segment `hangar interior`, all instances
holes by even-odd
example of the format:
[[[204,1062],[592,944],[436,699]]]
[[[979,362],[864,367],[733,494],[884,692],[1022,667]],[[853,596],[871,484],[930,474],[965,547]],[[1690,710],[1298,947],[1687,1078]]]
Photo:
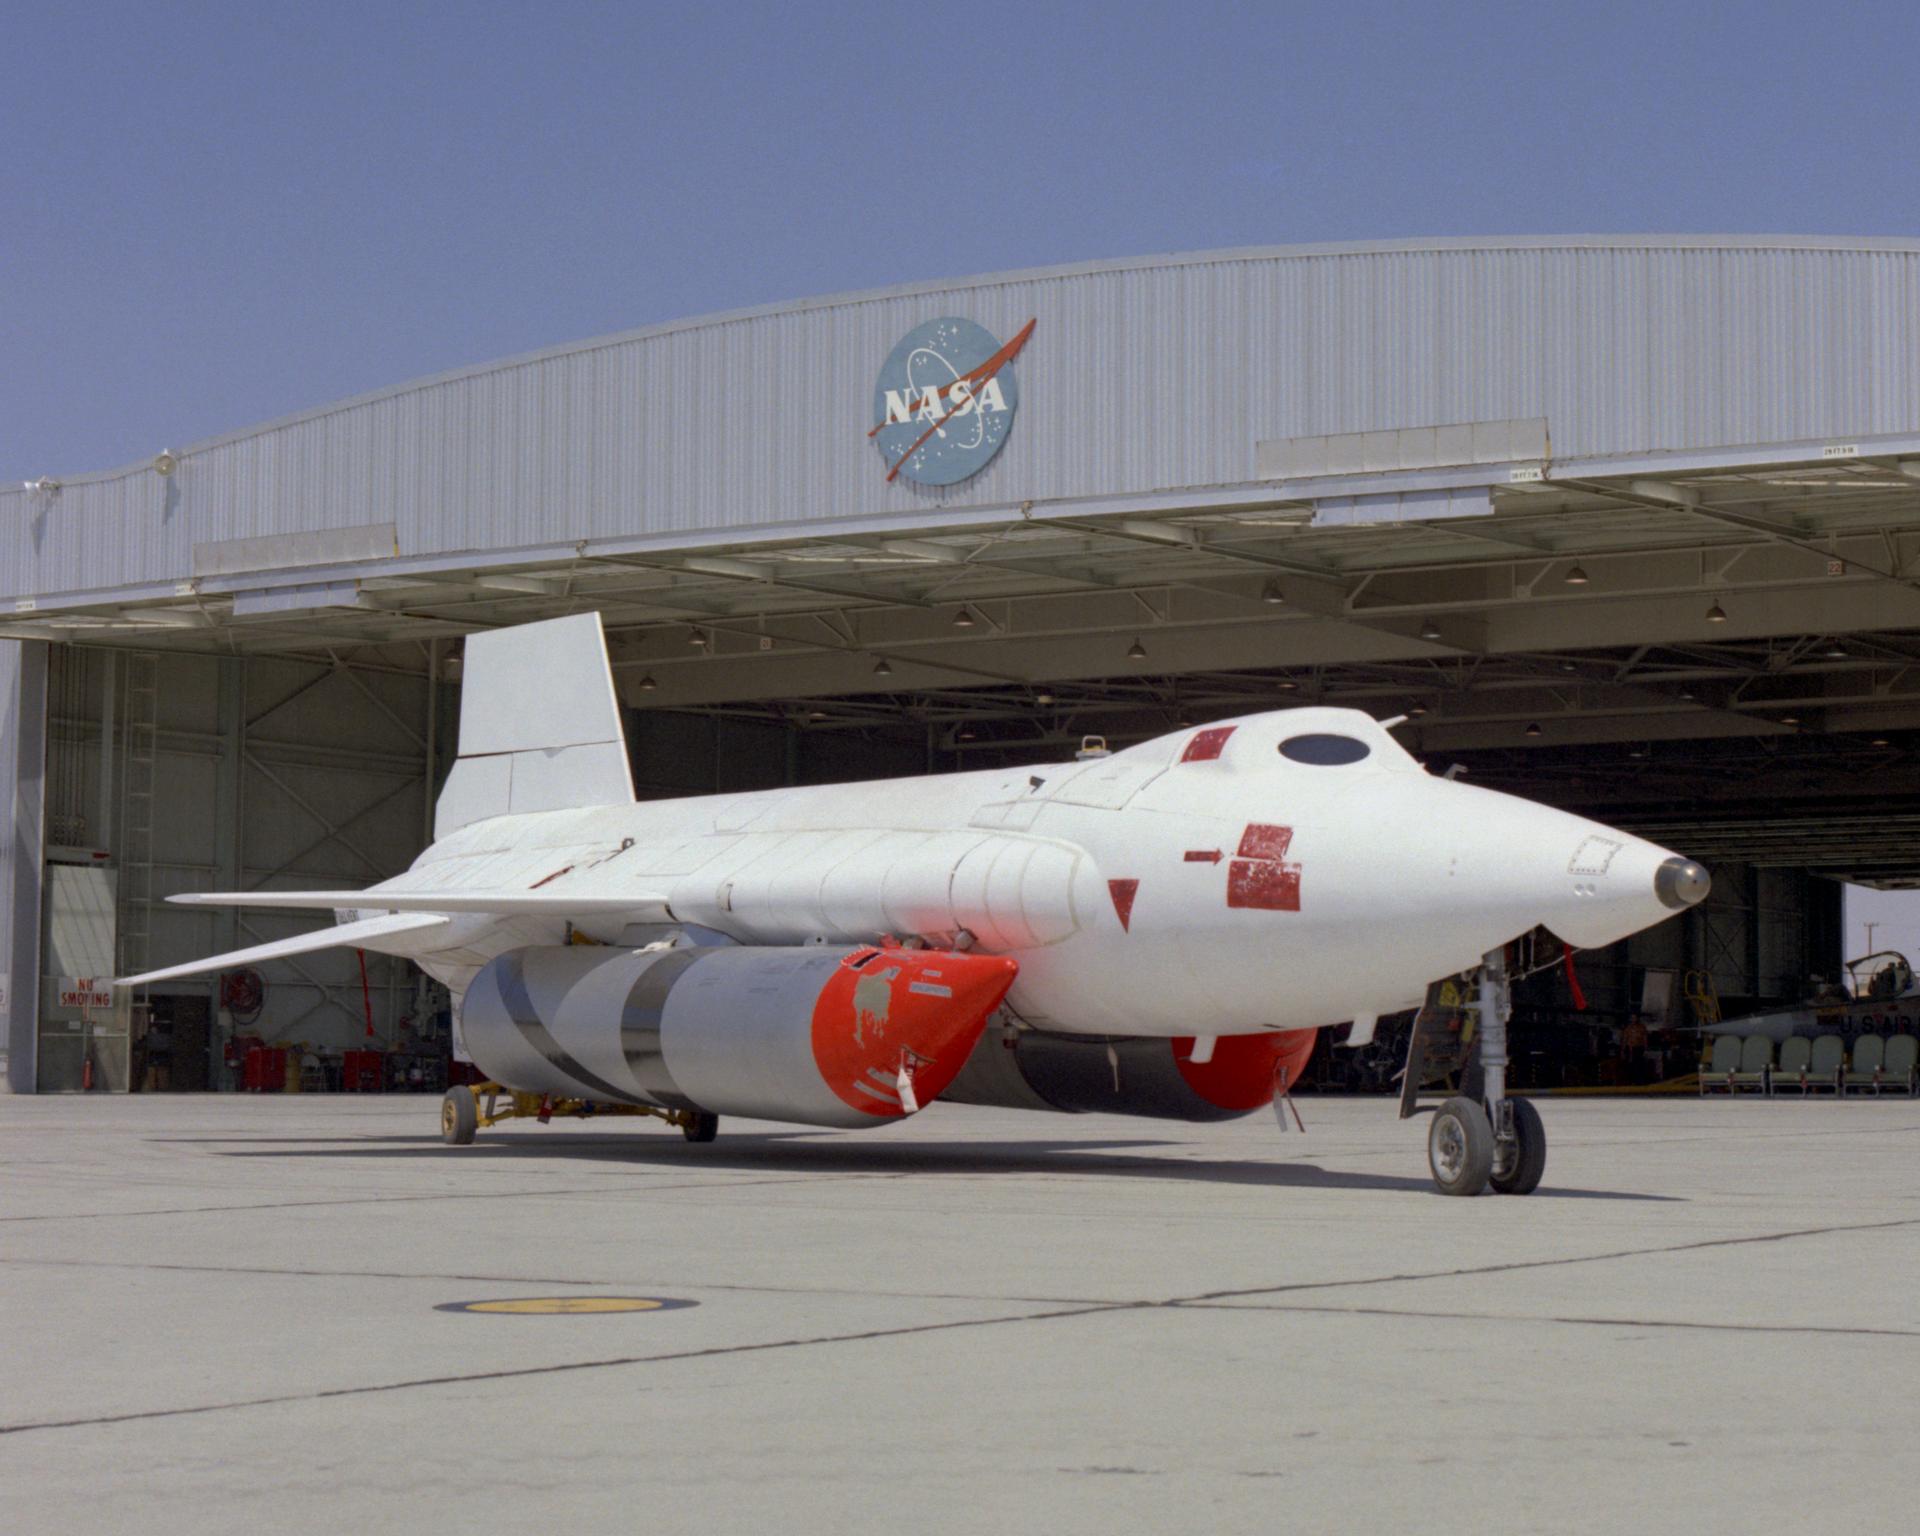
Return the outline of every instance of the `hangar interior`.
[[[1648,973],[1674,978],[1664,1017],[1691,1023],[1681,978],[1732,1013],[1800,996],[1840,968],[1840,882],[1920,886],[1920,242],[1718,240],[1439,242],[1221,253],[914,286],[651,329],[406,386],[96,475],[40,476],[0,491],[9,610],[4,635],[8,1081],[16,1091],[239,1087],[235,1037],[290,1046],[288,1084],[439,1088],[448,1042],[445,999],[401,961],[343,951],[103,998],[97,979],[295,932],[311,915],[166,907],[175,891],[363,886],[401,871],[426,844],[457,721],[462,636],[589,608],[602,613],[643,798],[1057,760],[1096,734],[1115,747],[1194,724],[1309,701],[1404,717],[1398,735],[1424,761],[1648,835],[1713,869],[1710,901],[1620,946],[1545,969],[1523,989],[1515,1028],[1522,1083],[1607,1083],[1621,1025],[1648,1006]],[[1034,318],[1006,449],[971,480],[937,490],[890,479],[867,434],[873,372],[899,332],[938,314],[972,314],[1003,337]],[[817,403],[743,435],[729,426],[733,398],[769,375],[806,377]],[[1396,1062],[1330,1054],[1327,1081],[1382,1088]]]

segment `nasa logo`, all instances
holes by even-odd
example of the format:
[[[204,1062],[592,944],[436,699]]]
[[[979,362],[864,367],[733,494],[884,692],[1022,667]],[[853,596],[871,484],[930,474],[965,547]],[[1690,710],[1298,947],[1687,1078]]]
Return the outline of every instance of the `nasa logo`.
[[[922,485],[952,485],[981,471],[1003,447],[1018,405],[1018,387],[1010,365],[1034,331],[1033,319],[1004,347],[985,328],[967,319],[944,317],[914,328],[897,344],[884,363],[875,386],[872,437],[887,464],[887,481],[902,476]]]

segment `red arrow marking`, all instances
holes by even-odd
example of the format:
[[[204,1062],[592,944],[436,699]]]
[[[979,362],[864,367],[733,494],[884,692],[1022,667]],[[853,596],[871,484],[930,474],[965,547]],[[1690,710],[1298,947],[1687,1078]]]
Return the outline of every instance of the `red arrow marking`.
[[[1140,881],[1136,879],[1113,879],[1108,881],[1110,896],[1124,931],[1130,931],[1130,918]]]
[[[1216,848],[1211,850],[1187,850],[1184,855],[1184,862],[1199,863],[1217,864],[1224,856],[1222,850]]]
[[[955,382],[965,381],[972,385],[984,384],[1017,356],[1031,335],[1037,322],[1036,316],[1008,343],[984,362],[960,377]],[[958,413],[961,407],[954,407],[927,429],[891,467],[886,477],[887,481],[893,481],[906,461],[937,432]],[[952,383],[932,392],[938,397],[951,391]],[[882,422],[869,432],[871,438],[888,423]]]

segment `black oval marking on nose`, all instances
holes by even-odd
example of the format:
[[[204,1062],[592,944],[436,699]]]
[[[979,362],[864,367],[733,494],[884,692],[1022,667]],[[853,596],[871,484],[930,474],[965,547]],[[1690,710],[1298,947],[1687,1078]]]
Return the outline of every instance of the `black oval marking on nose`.
[[[1698,904],[1706,898],[1711,888],[1711,876],[1699,863],[1678,857],[1671,857],[1662,862],[1654,873],[1654,891],[1663,905],[1674,910],[1681,910]]]

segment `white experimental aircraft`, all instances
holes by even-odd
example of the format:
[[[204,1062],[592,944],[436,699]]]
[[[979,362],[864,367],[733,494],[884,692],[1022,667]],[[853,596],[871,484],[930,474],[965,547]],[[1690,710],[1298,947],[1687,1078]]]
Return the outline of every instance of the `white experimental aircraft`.
[[[1505,1094],[1506,944],[1540,924],[1579,948],[1612,943],[1705,898],[1709,881],[1701,867],[1631,835],[1541,805],[1430,775],[1374,719],[1354,710],[1308,707],[1243,716],[1071,763],[637,803],[599,616],[586,614],[469,637],[457,758],[437,803],[435,840],[406,873],[369,890],[176,895],[185,904],[333,910],[336,927],[123,979],[136,985],[339,945],[408,957],[452,990],[464,1047],[491,1082],[448,1092],[442,1134],[456,1143],[509,1114],[626,1110],[665,1117],[693,1140],[711,1140],[722,1113],[842,1128],[887,1124],[933,1100],[1200,1120],[1229,1118],[1272,1104],[1305,1065],[1318,1029],[1352,1020],[1348,1045],[1366,1043],[1380,1014],[1418,1005],[1434,979],[1479,967],[1484,1099],[1451,1098],[1435,1115],[1428,1142],[1434,1180],[1447,1193],[1528,1192],[1539,1182],[1546,1146],[1537,1112]]]

